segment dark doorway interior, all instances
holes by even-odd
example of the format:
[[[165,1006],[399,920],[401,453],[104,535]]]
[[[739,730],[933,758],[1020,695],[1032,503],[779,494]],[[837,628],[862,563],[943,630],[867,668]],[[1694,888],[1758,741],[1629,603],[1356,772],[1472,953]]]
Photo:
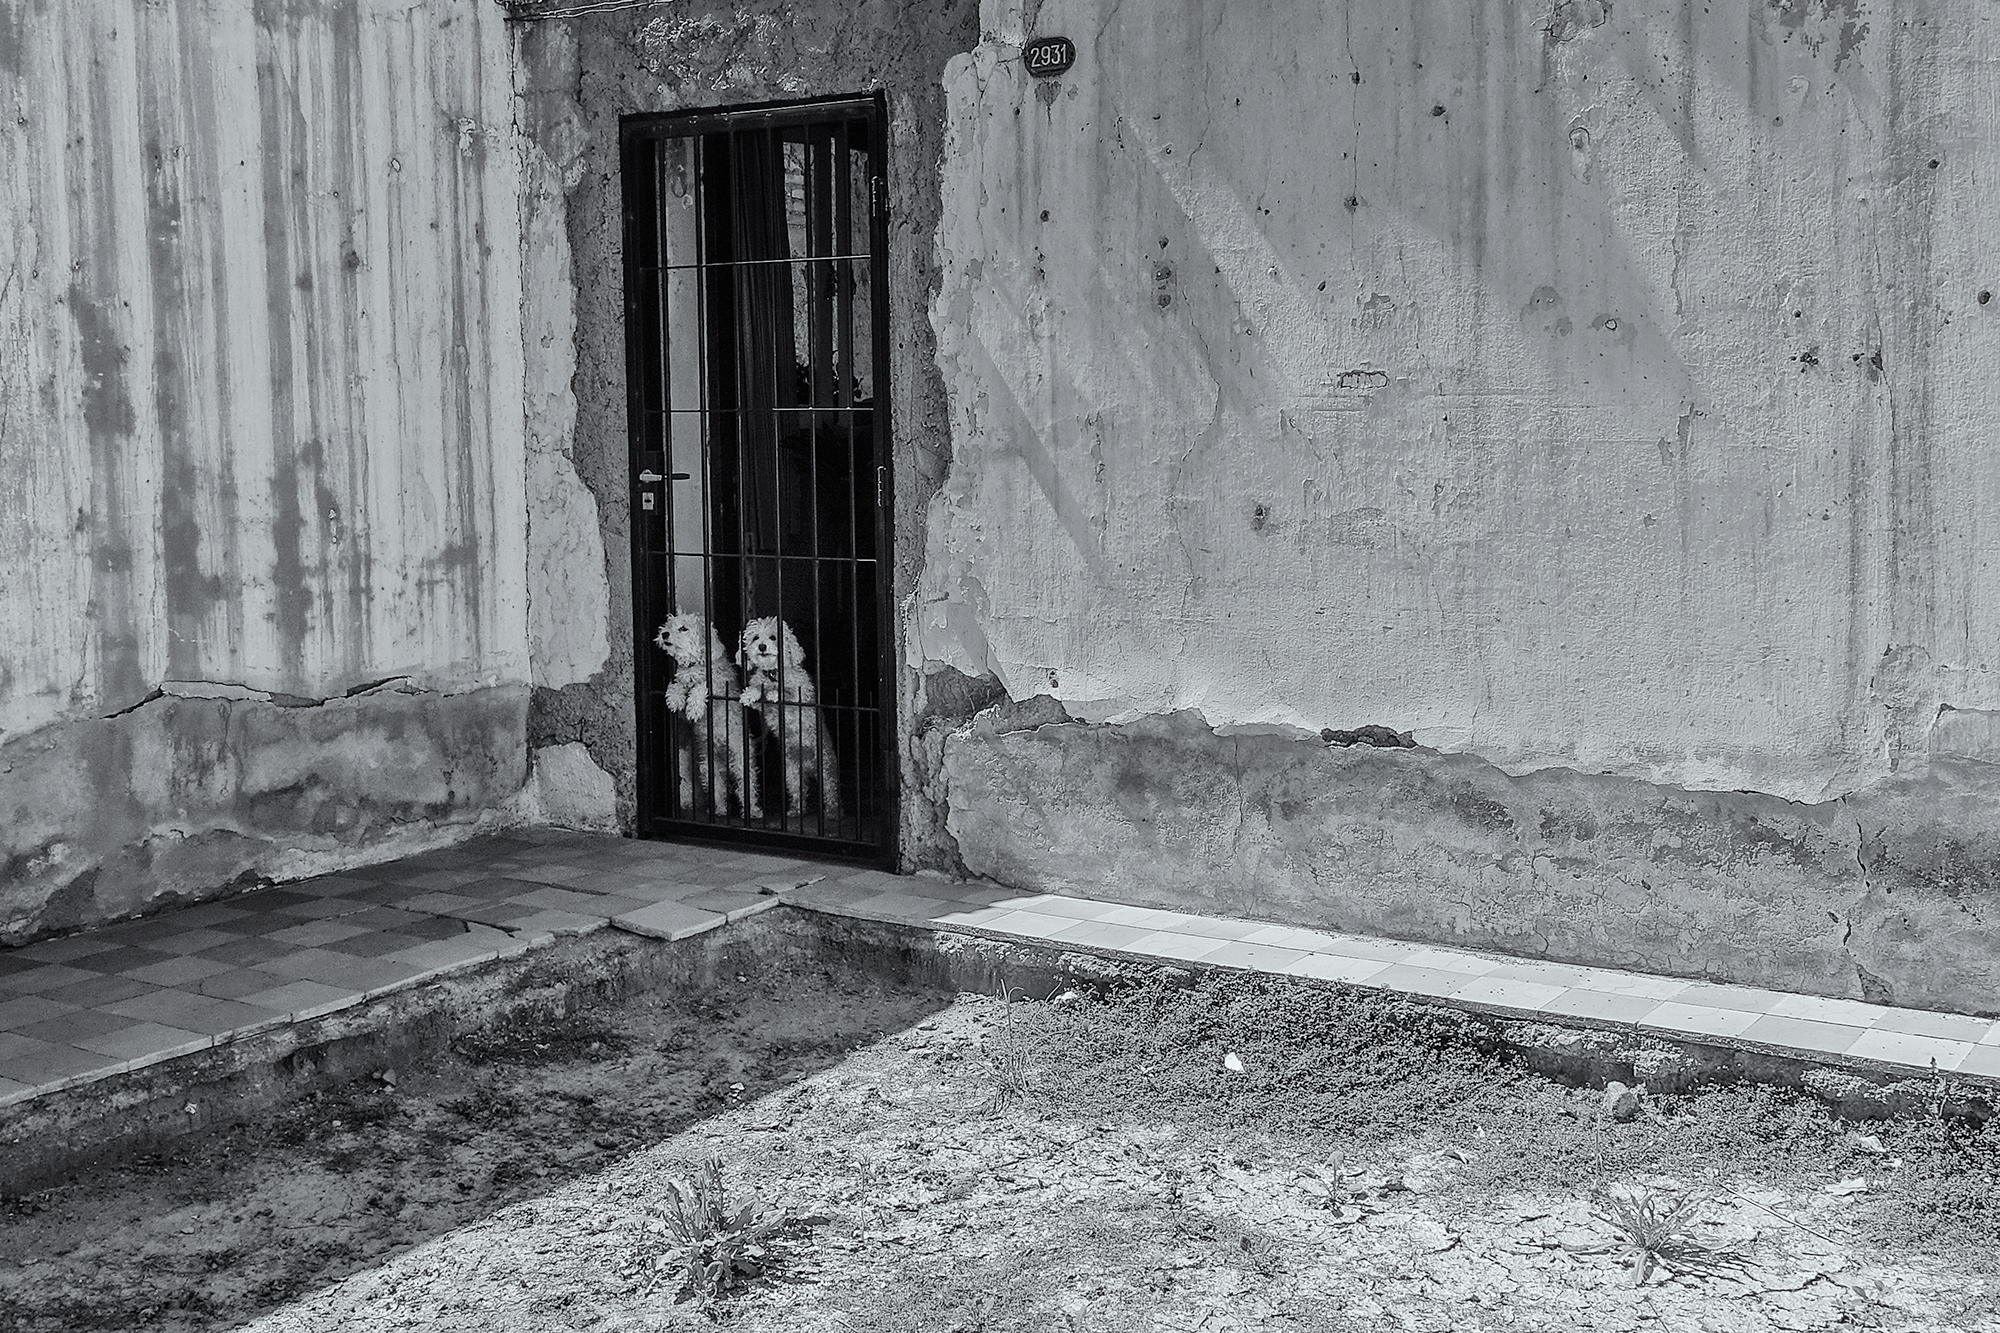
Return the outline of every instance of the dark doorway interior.
[[[703,835],[885,858],[894,846],[887,599],[886,304],[880,97],[626,119],[623,129],[629,406],[632,454],[639,823],[643,836]]]

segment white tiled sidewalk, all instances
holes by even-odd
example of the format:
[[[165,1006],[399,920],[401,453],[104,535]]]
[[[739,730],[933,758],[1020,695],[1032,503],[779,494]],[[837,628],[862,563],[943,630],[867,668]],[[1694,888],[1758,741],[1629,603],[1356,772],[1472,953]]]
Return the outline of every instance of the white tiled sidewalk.
[[[793,905],[829,912],[1200,967],[1232,968],[1350,983],[1505,1017],[1602,1028],[1916,1077],[1942,1076],[2000,1088],[2000,1024],[1992,1019],[1478,953],[1473,951],[1114,904],[1057,895],[1012,893],[992,886],[864,873],[831,879],[782,894]]]

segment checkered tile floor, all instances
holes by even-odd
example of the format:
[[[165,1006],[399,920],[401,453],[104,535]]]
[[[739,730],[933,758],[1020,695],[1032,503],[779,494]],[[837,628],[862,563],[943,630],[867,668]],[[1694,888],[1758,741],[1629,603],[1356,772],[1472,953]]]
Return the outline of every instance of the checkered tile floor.
[[[825,872],[788,858],[698,850],[547,829],[479,839],[450,850],[252,893],[0,952],[0,1105],[132,1069],[281,1025],[319,1016],[454,971],[612,924],[643,934],[676,939],[779,901],[767,892]]]
[[[0,953],[0,1107],[346,1007],[451,972],[609,926],[673,941],[781,903],[809,910],[1137,958],[1345,981],[1498,1015],[1609,1028],[1912,1075],[1940,1074],[2000,1087],[2000,1025],[1988,1019],[1486,955],[1460,950],[881,873],[788,858],[546,830],[522,830],[379,866],[252,893]]]

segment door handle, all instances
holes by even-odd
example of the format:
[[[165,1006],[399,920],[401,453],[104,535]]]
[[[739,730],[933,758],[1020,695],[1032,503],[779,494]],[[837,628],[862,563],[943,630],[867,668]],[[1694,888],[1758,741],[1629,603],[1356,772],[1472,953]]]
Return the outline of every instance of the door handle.
[[[652,484],[667,480],[663,475],[649,470],[644,470],[639,475],[638,479],[641,484]]]

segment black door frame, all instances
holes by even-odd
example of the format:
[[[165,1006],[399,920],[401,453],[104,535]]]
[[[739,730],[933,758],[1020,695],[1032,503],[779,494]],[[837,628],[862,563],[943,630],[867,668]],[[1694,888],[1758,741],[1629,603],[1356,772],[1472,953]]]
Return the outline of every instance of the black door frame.
[[[898,856],[900,803],[895,653],[893,444],[889,324],[886,94],[871,94],[705,108],[698,111],[625,115],[620,121],[628,429],[628,513],[632,566],[636,772],[635,832],[640,838],[732,844],[894,867]],[[665,373],[649,366],[636,232],[658,223],[662,186],[654,156],[656,142],[744,128],[788,128],[832,119],[865,120],[870,128],[869,193],[870,282],[873,382],[872,438],[876,631],[875,668],[879,683],[875,840],[862,841],[671,817],[666,785],[675,781],[675,757],[659,699],[669,665],[651,644],[672,584],[674,554],[647,551],[640,476],[655,467],[666,473],[671,451],[645,449],[643,387],[646,375]],[[657,322],[665,330],[665,303],[656,297]]]

